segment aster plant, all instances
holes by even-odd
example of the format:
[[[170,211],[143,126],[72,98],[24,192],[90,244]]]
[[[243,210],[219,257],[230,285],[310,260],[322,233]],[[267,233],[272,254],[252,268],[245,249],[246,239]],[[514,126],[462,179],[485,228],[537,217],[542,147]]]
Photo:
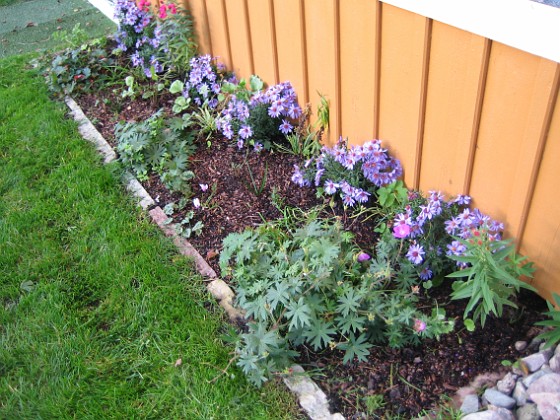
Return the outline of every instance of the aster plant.
[[[340,196],[345,207],[353,207],[358,204],[368,203],[377,190],[379,188],[394,182],[402,175],[402,168],[400,161],[389,155],[387,149],[382,149],[380,140],[369,141],[360,146],[354,146],[348,147],[347,140],[341,137],[338,143],[333,147],[323,147],[320,155],[305,162],[303,169],[296,165],[291,180],[301,187],[308,186],[316,186],[320,194]]]

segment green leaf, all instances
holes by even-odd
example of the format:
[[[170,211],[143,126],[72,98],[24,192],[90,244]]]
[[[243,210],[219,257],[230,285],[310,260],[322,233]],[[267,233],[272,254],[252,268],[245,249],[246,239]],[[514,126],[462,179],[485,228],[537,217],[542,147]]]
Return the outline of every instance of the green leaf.
[[[341,350],[345,350],[345,354],[342,362],[346,364],[353,360],[357,357],[358,361],[364,362],[367,361],[367,357],[370,353],[368,349],[372,347],[372,344],[367,342],[366,339],[365,334],[361,334],[358,338],[355,338],[355,334],[351,333],[348,342],[339,344],[338,346]]]
[[[471,332],[475,331],[475,324],[473,320],[469,318],[463,320],[464,324],[464,325],[467,330],[467,331]]]
[[[252,75],[250,78],[250,87],[252,92],[257,92],[262,90],[264,86],[264,84],[262,80],[257,76],[256,75]]]
[[[287,306],[286,317],[290,320],[289,329],[298,328],[298,327],[303,328],[310,324],[310,317],[311,311],[309,307],[305,302],[304,298],[301,296],[297,302],[298,303],[292,302]]]
[[[327,346],[332,340],[332,336],[336,335],[336,330],[333,325],[332,321],[324,321],[316,318],[311,321],[310,328],[306,329],[303,334],[309,341],[314,350],[317,351],[327,347]]]
[[[183,82],[179,80],[175,80],[170,86],[169,88],[169,92],[173,94],[177,94],[183,92],[184,88],[184,84]]]
[[[356,295],[353,288],[349,288],[338,300],[339,304],[335,310],[344,317],[347,317],[351,313],[357,313],[358,308],[359,309],[362,297],[360,294]]]

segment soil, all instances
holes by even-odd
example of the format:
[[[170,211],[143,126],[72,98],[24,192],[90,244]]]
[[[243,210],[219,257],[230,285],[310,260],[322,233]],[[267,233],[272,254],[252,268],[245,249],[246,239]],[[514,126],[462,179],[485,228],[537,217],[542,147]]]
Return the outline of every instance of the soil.
[[[456,331],[437,340],[426,340],[419,347],[394,349],[387,347],[373,347],[367,362],[343,364],[341,351],[329,351],[315,353],[306,347],[300,348],[301,356],[298,362],[314,374],[314,378],[327,394],[334,412],[341,412],[346,418],[410,418],[441,403],[443,396],[452,396],[458,388],[467,385],[479,374],[504,371],[503,360],[513,361],[524,355],[513,348],[516,341],[529,341],[540,332],[533,326],[546,308],[545,302],[536,294],[524,292],[519,295],[519,309],[508,313],[501,319],[489,318],[484,329],[478,328],[472,333],[461,328],[464,303],[449,300],[450,286],[442,285],[425,298],[425,308],[432,307],[434,298],[450,317],[456,318]],[[315,196],[314,190],[295,186],[290,180],[294,163],[301,163],[299,158],[291,155],[266,152],[245,154],[223,140],[214,139],[210,148],[202,141],[189,166],[194,172],[193,197],[199,198],[203,205],[198,210],[188,206],[184,211],[195,210],[195,221],[201,220],[204,225],[202,235],[188,239],[219,274],[217,262],[222,240],[229,233],[258,225],[263,221],[280,217],[280,212],[274,204],[278,199],[288,205],[309,208],[323,202]],[[113,127],[118,120],[138,121],[149,116],[159,108],[170,109],[172,98],[163,96],[154,101],[122,99],[118,93],[105,91],[82,95],[75,99],[107,140],[114,144]],[[375,241],[374,233],[367,226],[346,217],[341,208],[334,208],[335,212],[357,236],[357,242],[365,249]],[[157,177],[153,176],[143,185],[161,207],[180,199],[180,195],[169,193]],[[203,192],[199,184],[207,184],[209,189]]]

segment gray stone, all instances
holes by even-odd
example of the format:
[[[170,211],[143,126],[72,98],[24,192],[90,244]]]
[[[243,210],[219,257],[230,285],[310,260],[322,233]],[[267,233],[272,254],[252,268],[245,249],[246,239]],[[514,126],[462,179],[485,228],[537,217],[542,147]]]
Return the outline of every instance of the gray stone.
[[[504,408],[509,409],[513,408],[516,404],[516,400],[509,396],[495,389],[488,389],[484,392],[483,396],[489,403],[495,406]]]
[[[464,399],[462,404],[460,408],[461,412],[465,414],[469,414],[474,413],[479,411],[480,407],[479,399],[478,399],[477,395],[471,394],[472,395],[467,395]]]
[[[526,377],[522,380],[524,386],[528,388],[533,382],[543,376],[549,374],[545,371],[540,370],[534,373]]]
[[[463,417],[462,416],[462,420],[514,420],[513,414],[509,410],[501,409],[488,409],[490,410],[469,414]]]
[[[521,352],[527,348],[528,343],[525,341],[517,341],[514,345],[515,349],[520,352]]]
[[[540,419],[540,415],[537,408],[536,404],[527,404],[517,409],[516,414],[518,420],[538,420]]]
[[[554,355],[549,361],[549,366],[552,372],[556,373],[560,373],[560,355]]]
[[[528,397],[527,391],[526,388],[521,381],[518,381],[513,391],[513,397],[516,401],[517,406],[523,406],[527,403]]]
[[[509,372],[499,381],[498,381],[496,386],[497,390],[505,394],[510,395],[511,395],[512,392],[516,384],[517,375],[515,375],[510,372]]]
[[[336,420],[345,419],[339,413],[333,414],[330,413],[327,399],[324,393],[310,378],[306,376],[302,367],[298,365],[293,365],[291,369],[292,373],[283,377],[284,382],[290,390],[298,396],[300,404],[312,419],[331,419]]]
[[[548,392],[544,392],[540,393],[535,393],[530,396],[537,405],[538,410],[543,420],[560,420],[560,411],[556,408],[560,406],[560,393]]]
[[[557,345],[555,349],[554,350],[554,355],[560,355],[560,345]]]
[[[540,338],[535,337],[530,343],[528,347],[528,349],[534,351],[538,351],[538,349],[540,345],[544,340]]]
[[[543,353],[536,353],[521,359],[521,361],[527,368],[529,372],[535,372],[537,371],[548,361]]]
[[[531,399],[533,394],[546,392],[549,393],[560,393],[560,374],[554,373],[550,373],[541,377],[536,380],[528,387],[527,392]]]

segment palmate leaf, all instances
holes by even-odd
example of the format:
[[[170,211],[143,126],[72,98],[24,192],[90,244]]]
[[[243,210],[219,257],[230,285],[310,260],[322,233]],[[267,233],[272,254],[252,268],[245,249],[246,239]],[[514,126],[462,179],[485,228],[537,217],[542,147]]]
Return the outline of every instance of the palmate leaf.
[[[270,288],[267,293],[266,297],[272,311],[274,311],[278,305],[278,304],[287,305],[290,297],[289,292],[290,286],[285,282],[276,282],[275,285]]]
[[[316,318],[312,319],[310,327],[303,332],[303,336],[308,340],[315,351],[325,348],[332,340],[332,336],[336,335],[336,330],[333,325],[333,323],[329,321],[324,321]]]
[[[328,240],[324,240],[320,241],[313,241],[310,246],[309,249],[311,260],[311,265],[315,267],[323,265],[329,265],[337,258],[340,251],[340,247],[334,244]]]
[[[351,333],[348,341],[344,343],[339,344],[338,346],[341,350],[345,350],[345,354],[343,359],[343,363],[347,363],[351,361],[356,357],[360,361],[364,362],[367,361],[367,357],[370,353],[368,349],[372,347],[371,343],[367,342],[365,334],[361,334],[357,339],[354,334]]]
[[[351,313],[356,313],[360,306],[361,301],[362,297],[358,292],[357,296],[354,289],[350,288],[338,299],[339,304],[336,309],[343,317],[347,316]]]
[[[300,297],[297,303],[293,302],[287,306],[286,318],[290,319],[289,329],[301,327],[302,328],[310,325],[310,320],[311,310],[305,302],[304,298]]]
[[[366,321],[366,317],[355,315],[356,314],[351,314],[345,317],[340,316],[335,319],[343,335],[353,331],[357,331],[364,327]]]

